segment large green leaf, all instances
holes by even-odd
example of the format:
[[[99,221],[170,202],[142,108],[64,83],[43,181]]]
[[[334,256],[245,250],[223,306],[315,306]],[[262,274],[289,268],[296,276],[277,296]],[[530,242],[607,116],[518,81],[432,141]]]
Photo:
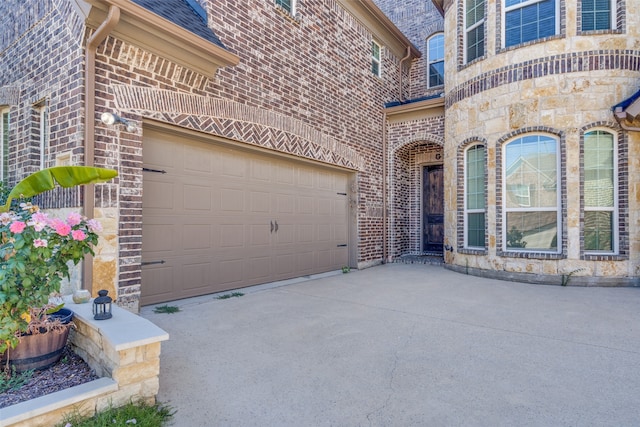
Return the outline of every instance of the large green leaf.
[[[0,207],[0,212],[6,212],[10,209],[11,202],[14,198],[25,197],[25,198],[32,197],[54,188],[57,182],[61,187],[72,187],[78,185],[89,184],[108,181],[118,175],[117,171],[110,169],[82,166],[62,166],[44,169],[30,175],[16,185],[9,194],[5,205]]]

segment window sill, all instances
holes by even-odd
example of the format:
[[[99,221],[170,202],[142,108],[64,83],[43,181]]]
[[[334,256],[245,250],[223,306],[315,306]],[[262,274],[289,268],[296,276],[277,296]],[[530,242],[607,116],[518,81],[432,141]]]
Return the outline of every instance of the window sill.
[[[617,254],[608,254],[602,253],[598,254],[594,253],[593,254],[589,253],[582,253],[581,259],[588,261],[625,261],[629,259],[628,256]]]
[[[488,253],[487,249],[485,248],[461,248],[456,251],[460,254],[471,255],[487,255]]]
[[[566,255],[562,253],[540,252],[528,252],[524,251],[520,252],[510,251],[498,251],[496,255],[501,257],[510,258],[530,259],[551,260],[555,260],[562,259],[566,258]]]
[[[559,34],[555,35],[538,39],[533,40],[510,46],[501,48],[496,50],[496,54],[500,54],[517,49],[526,47],[555,40],[566,38],[564,34]]]
[[[278,14],[279,14],[291,22],[295,24],[300,24],[301,20],[301,17],[299,13],[292,15],[289,11],[285,9],[281,6],[277,4],[274,4],[274,8]]]

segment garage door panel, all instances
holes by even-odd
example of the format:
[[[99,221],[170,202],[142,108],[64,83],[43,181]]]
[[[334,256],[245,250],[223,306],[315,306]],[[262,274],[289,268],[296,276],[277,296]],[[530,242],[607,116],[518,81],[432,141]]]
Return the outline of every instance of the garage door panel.
[[[143,262],[163,260],[165,265],[143,265],[142,284],[142,304],[149,304],[338,269],[347,264],[347,249],[336,246],[347,243],[348,227],[347,197],[338,195],[336,189],[347,188],[348,175],[309,164],[185,138],[160,134],[156,131],[145,129],[144,152],[144,166],[149,167],[151,158],[159,169],[167,170],[167,174],[145,172],[143,194]]]
[[[211,211],[212,205],[212,192],[209,187],[192,185],[185,184],[182,189],[183,193],[183,209],[189,211],[194,211],[198,210],[207,212]]]
[[[220,210],[223,212],[244,212],[244,200],[245,194],[239,189],[225,188],[220,190]]]
[[[145,181],[143,196],[143,208],[168,209],[173,209],[174,201],[174,185],[161,182],[155,182],[151,181],[147,184]]]
[[[182,227],[182,245],[185,250],[204,249],[209,249],[212,247],[211,236],[211,232],[209,224],[204,223],[200,224],[187,224]]]

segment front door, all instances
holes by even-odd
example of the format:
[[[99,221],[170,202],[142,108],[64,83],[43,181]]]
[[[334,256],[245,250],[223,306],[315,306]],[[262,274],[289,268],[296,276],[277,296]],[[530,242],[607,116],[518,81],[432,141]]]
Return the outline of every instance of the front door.
[[[444,232],[444,202],[443,165],[435,165],[433,166],[424,166],[423,171],[423,251],[441,253],[443,252]]]

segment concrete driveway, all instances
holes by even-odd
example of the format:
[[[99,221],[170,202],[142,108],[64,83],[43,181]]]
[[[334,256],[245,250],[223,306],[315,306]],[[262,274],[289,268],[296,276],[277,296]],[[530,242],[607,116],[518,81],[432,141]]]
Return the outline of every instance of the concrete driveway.
[[[391,264],[345,274],[337,274],[300,282],[287,282],[245,289],[242,298],[219,299],[209,296],[173,302],[183,311],[173,314],[154,314],[152,306],[143,308],[142,315],[170,333],[170,340],[162,345],[159,400],[177,409],[175,426],[576,426],[640,426],[640,288],[590,288],[535,285],[491,280],[455,273],[437,266]]]

